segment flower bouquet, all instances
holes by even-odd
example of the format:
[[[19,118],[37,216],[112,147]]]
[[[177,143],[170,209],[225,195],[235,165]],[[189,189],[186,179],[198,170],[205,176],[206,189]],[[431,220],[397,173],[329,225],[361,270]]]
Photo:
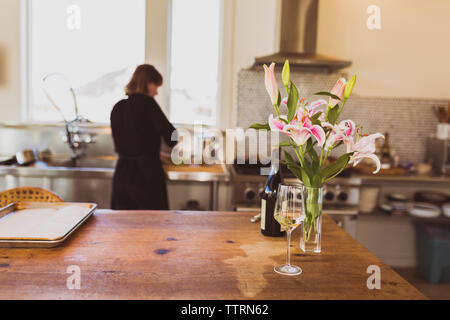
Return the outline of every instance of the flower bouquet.
[[[349,163],[355,166],[365,158],[372,159],[376,165],[376,170],[372,173],[377,173],[380,169],[380,161],[375,154],[375,140],[384,136],[379,133],[368,135],[362,133],[362,127],[357,127],[352,120],[344,120],[337,122],[347,100],[350,96],[356,81],[355,75],[348,82],[343,78],[339,79],[330,92],[324,91],[314,93],[329,99],[321,99],[308,103],[305,98],[301,98],[297,88],[290,79],[290,70],[289,63],[286,59],[282,72],[282,82],[286,91],[286,98],[282,99],[275,76],[275,64],[273,63],[268,67],[264,64],[265,76],[265,85],[275,110],[275,115],[270,114],[267,124],[252,124],[251,128],[275,131],[287,135],[290,140],[280,143],[280,147],[293,149],[297,158],[298,162],[294,160],[290,153],[284,150],[285,160],[283,161],[291,172],[301,181],[304,187],[303,204],[305,213],[300,244],[304,251],[321,252],[321,222],[323,185],[344,170]],[[332,163],[328,164],[327,160],[332,150],[342,145],[345,147],[345,153]]]

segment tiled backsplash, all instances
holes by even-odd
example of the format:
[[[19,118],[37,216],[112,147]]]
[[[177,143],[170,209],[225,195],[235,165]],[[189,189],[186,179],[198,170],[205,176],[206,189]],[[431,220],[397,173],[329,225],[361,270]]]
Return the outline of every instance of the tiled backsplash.
[[[357,124],[363,126],[363,131],[367,133],[379,132],[384,133],[389,132],[391,150],[395,150],[401,161],[420,162],[424,160],[426,137],[435,133],[438,122],[434,114],[432,107],[436,105],[447,105],[448,100],[426,99],[412,99],[393,97],[364,97],[356,95],[357,91],[357,83],[354,92],[345,107],[339,119],[351,119]],[[235,126],[245,128],[255,122],[266,123],[270,113],[274,112],[264,85],[264,70],[245,69],[240,71],[238,76],[237,105]],[[299,73],[291,70],[291,79],[297,85],[300,95],[311,101],[321,98],[317,96],[311,96],[314,92],[331,90],[337,79],[345,74],[336,73],[332,74],[322,73]],[[280,91],[284,98],[285,93],[281,81],[281,76],[278,76]]]

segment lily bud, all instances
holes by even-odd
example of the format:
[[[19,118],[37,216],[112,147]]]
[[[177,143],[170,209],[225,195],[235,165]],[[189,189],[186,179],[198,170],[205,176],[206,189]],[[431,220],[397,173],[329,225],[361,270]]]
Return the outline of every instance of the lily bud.
[[[356,81],[356,75],[354,75],[348,82],[346,86],[345,87],[344,94],[344,98],[347,99],[348,99],[351,94]]]
[[[289,86],[290,80],[290,69],[289,62],[290,61],[286,60],[282,71],[282,77],[283,85],[287,88]]]
[[[271,98],[272,103],[274,106],[278,106],[278,92],[279,94],[277,82],[275,76],[274,67],[275,69],[275,63],[272,63],[269,68],[268,66],[264,64],[265,76],[265,86],[268,93]]]
[[[346,81],[344,78],[340,78],[336,83],[332,90],[331,89],[331,93],[335,95],[341,99],[344,97],[344,92],[346,85]],[[329,105],[330,107],[334,107],[338,102],[339,104],[339,100],[335,99],[334,99],[330,97],[329,101]]]

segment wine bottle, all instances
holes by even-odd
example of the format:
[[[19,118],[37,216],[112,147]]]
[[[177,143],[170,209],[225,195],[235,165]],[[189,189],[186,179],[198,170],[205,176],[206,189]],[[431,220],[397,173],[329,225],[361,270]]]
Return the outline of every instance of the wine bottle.
[[[272,161],[271,170],[269,175],[266,181],[263,193],[261,199],[261,233],[266,236],[278,237],[285,235],[285,232],[281,230],[280,224],[276,221],[274,217],[275,203],[276,203],[278,187],[282,180],[280,164],[275,159],[272,155]]]

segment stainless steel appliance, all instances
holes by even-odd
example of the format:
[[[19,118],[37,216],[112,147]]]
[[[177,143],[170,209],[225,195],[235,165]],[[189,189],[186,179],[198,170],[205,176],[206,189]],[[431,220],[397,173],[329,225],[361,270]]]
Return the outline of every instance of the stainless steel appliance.
[[[89,136],[95,136],[95,145],[90,145],[83,148],[83,156],[74,161],[65,141],[61,138],[66,136],[66,123],[56,123],[40,124],[34,123],[0,123],[0,159],[11,160],[6,163],[0,163],[0,190],[10,189],[23,186],[31,186],[42,187],[54,191],[66,201],[73,202],[96,202],[100,208],[109,208],[110,203],[112,179],[117,158],[112,139],[110,126],[90,123],[81,123],[77,124],[78,129],[71,133]],[[220,165],[225,170],[197,170],[187,171],[167,170],[169,197],[171,209],[178,210],[184,208],[187,200],[196,200],[200,202],[200,206],[218,210],[227,211],[231,210],[231,202],[228,196],[228,187],[229,174],[225,165]],[[16,151],[28,149],[34,150],[39,156],[41,161],[37,161],[30,165],[24,166],[16,165]],[[216,145],[209,135],[204,134],[205,141],[204,148],[208,147],[208,151],[215,152]],[[177,128],[183,127],[177,124]]]
[[[450,174],[450,139],[443,140],[435,138],[428,138],[426,148],[426,162],[431,162],[434,173],[441,174]]]
[[[325,185],[324,196],[323,212],[331,216],[337,223],[341,227],[348,233],[356,238],[356,219],[358,214],[361,179],[348,177],[338,177]],[[241,211],[256,212],[260,211],[261,201],[260,195],[263,191],[264,186],[267,176],[260,175],[261,164],[240,164],[234,163],[229,170],[231,174],[233,207],[234,211]],[[285,182],[293,182],[297,180],[289,171],[286,167],[282,166],[282,174]]]
[[[319,3],[319,0],[281,0],[280,37],[279,52],[266,56],[255,58],[254,67],[259,67],[263,64],[269,64],[273,62],[282,67],[285,60],[289,60],[291,67],[296,68],[296,67],[320,70],[325,70],[332,72],[351,65],[351,61],[341,60],[316,53]]]

